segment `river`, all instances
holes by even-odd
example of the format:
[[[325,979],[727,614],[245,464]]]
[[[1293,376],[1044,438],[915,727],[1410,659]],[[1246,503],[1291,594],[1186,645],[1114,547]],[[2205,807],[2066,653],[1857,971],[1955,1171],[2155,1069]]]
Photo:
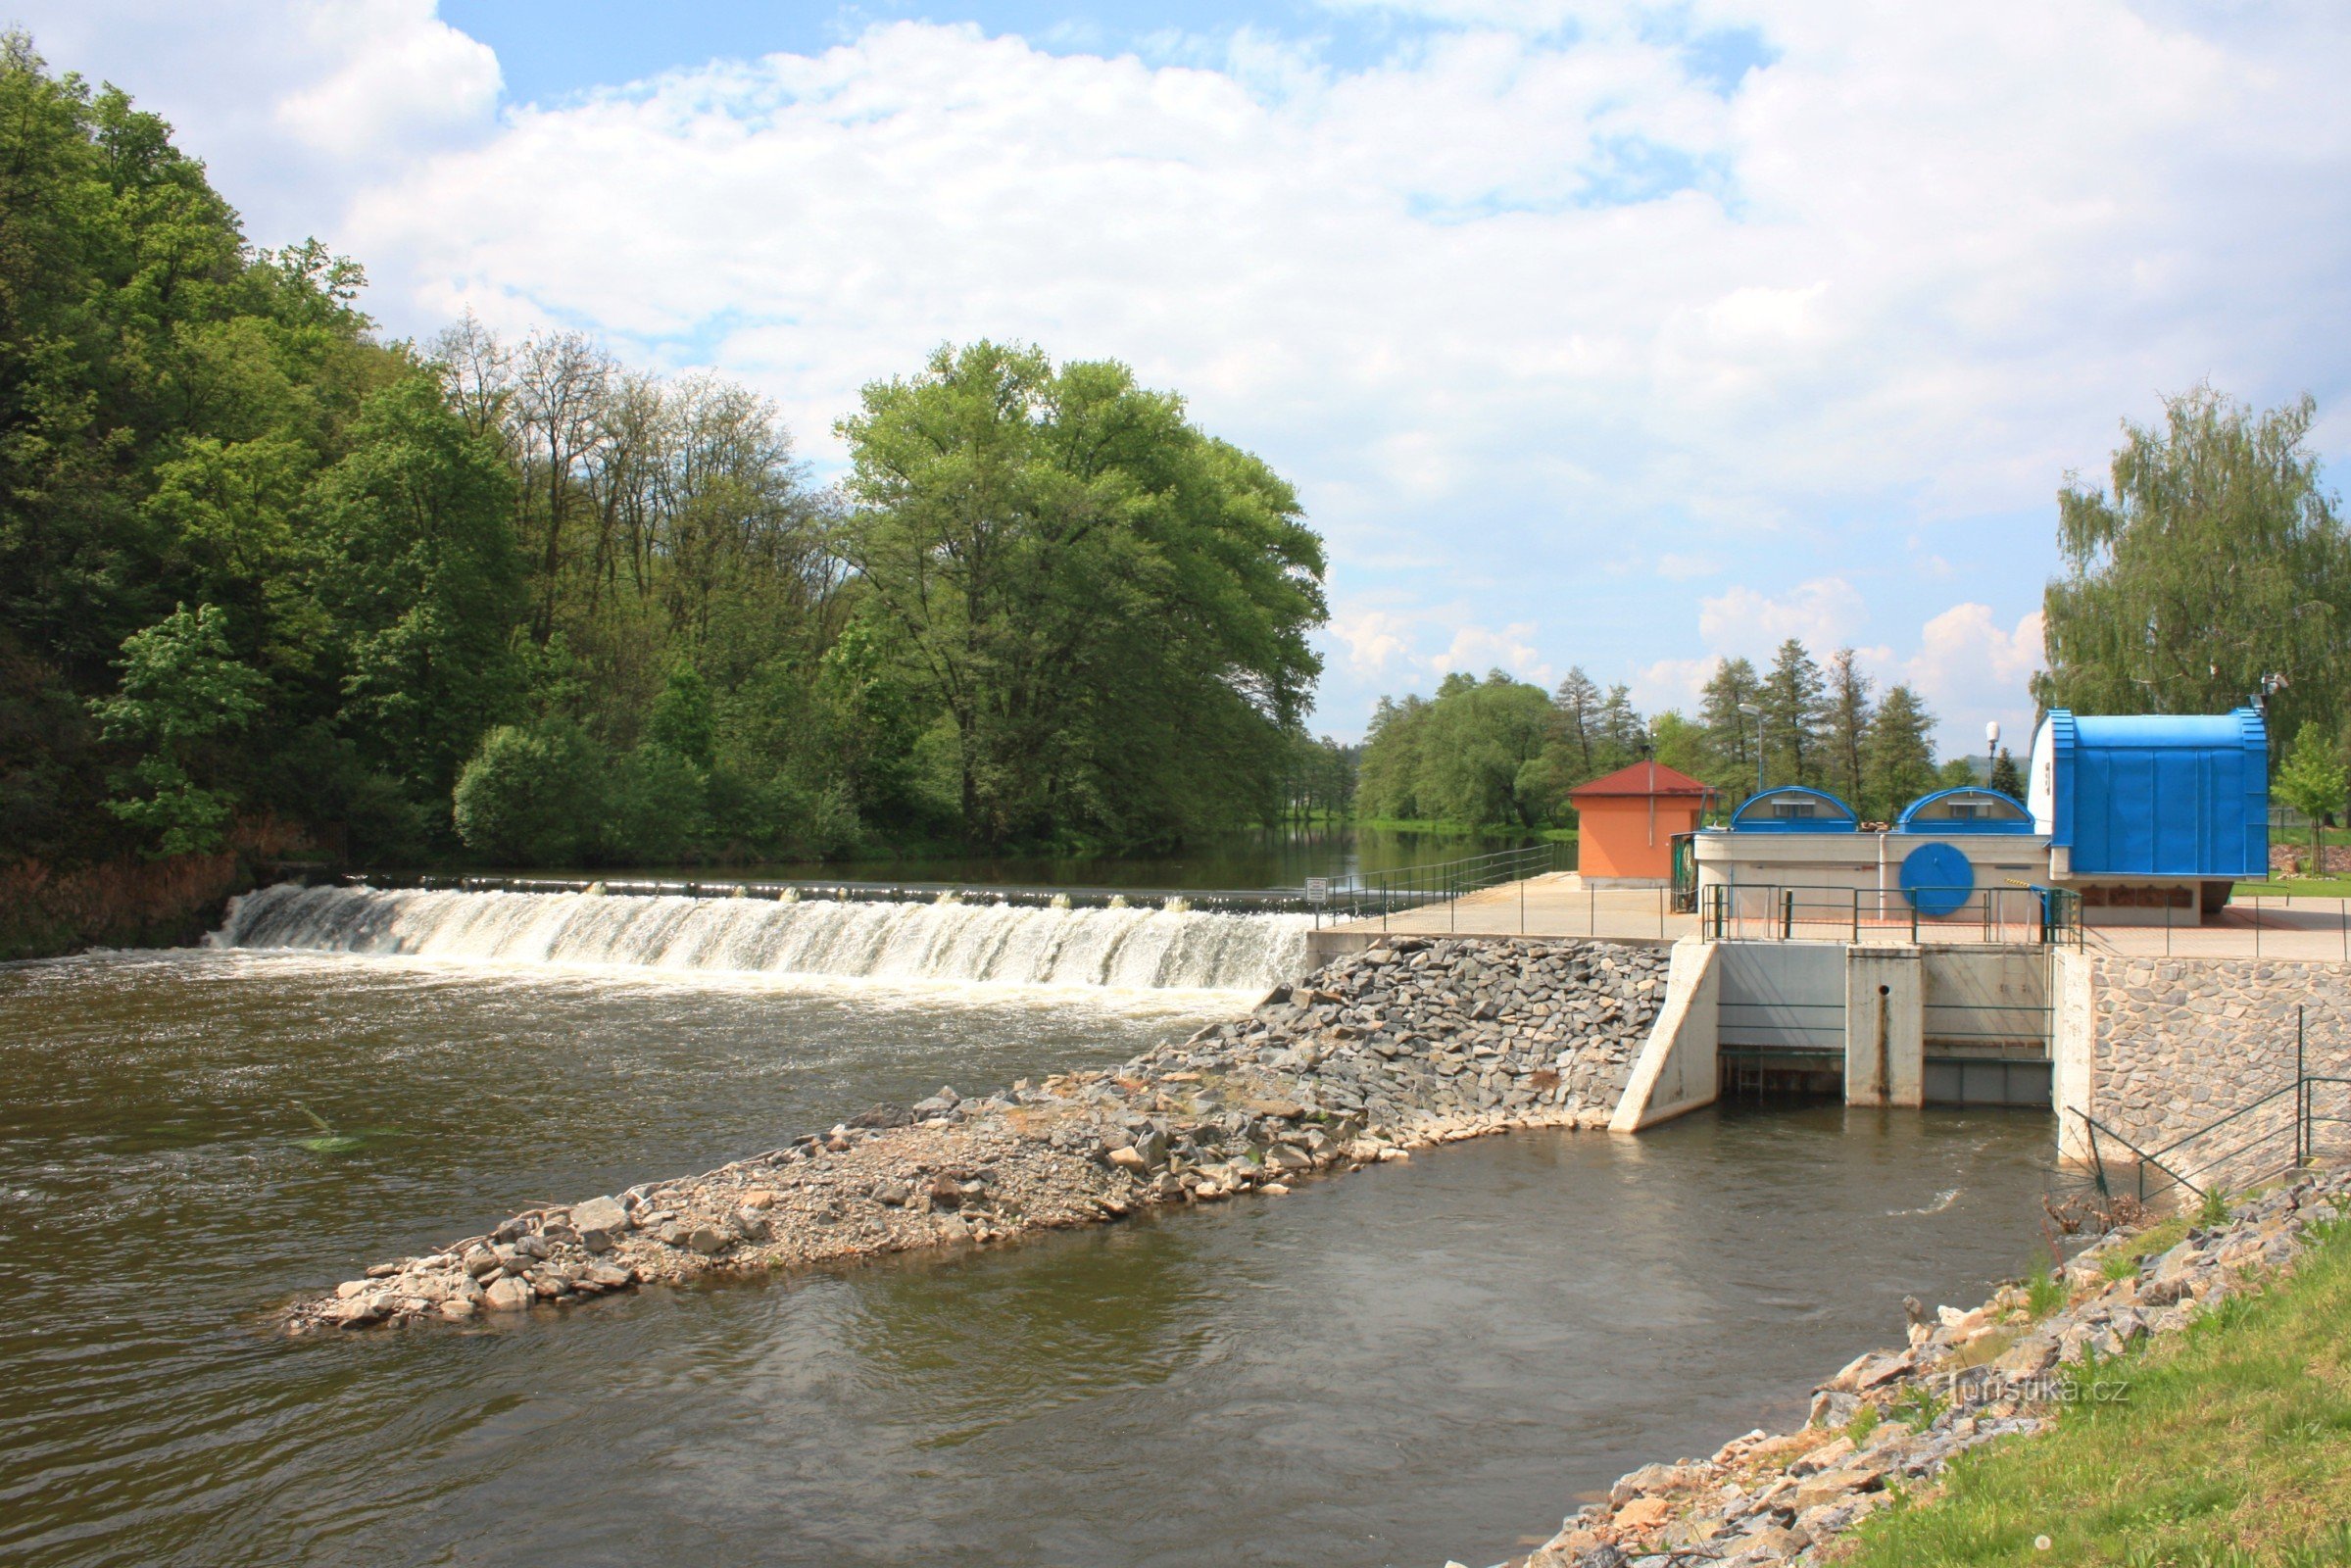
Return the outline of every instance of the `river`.
[[[2032,1259],[2048,1131],[2043,1117],[1788,1107],[1703,1113],[1635,1141],[1544,1133],[1463,1145],[1299,1191],[949,1258],[914,1258],[755,1285],[650,1292],[501,1328],[285,1342],[260,1330],[271,1303],[514,1210],[720,1163],[885,1100],[1107,1062],[1248,1004],[1238,991],[923,983],[236,951],[103,956],[0,967],[0,1558],[26,1565],[294,1563],[1414,1564],[1500,1559],[1633,1464],[1706,1450],[1751,1424],[1799,1417],[1806,1388],[1863,1348],[1899,1339],[1901,1295],[1968,1304]]]

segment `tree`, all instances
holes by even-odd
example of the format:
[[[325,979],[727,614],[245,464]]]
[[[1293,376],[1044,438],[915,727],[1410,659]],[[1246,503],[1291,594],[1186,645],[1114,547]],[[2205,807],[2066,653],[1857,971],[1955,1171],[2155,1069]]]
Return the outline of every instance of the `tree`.
[[[1169,842],[1205,823],[1257,813],[1278,785],[1283,737],[1297,721],[1319,664],[1305,634],[1324,619],[1321,541],[1303,524],[1294,491],[1260,461],[1190,426],[1176,396],[1140,389],[1127,367],[1105,362],[1053,367],[1041,351],[981,343],[938,350],[919,376],[867,385],[859,413],[837,425],[851,452],[850,512],[837,530],[837,547],[932,705],[953,722],[962,832],[981,844],[1073,833],[1123,843]]]
[[[2010,751],[2002,746],[1990,768],[1986,782],[1988,788],[2021,800],[2024,794],[2024,785],[2021,772]]]
[[[425,795],[443,799],[485,728],[508,713],[519,690],[519,671],[508,656],[510,639],[521,613],[520,568],[509,518],[513,485],[498,451],[449,412],[434,378],[419,372],[378,392],[362,409],[350,453],[320,479],[315,500],[320,534],[331,554],[317,575],[318,598],[336,618],[344,659],[343,692],[364,756]]]
[[[1719,661],[1702,690],[1700,715],[1714,752],[1734,776],[1720,780],[1736,793],[1744,792],[1746,779],[1755,772],[1755,719],[1739,710],[1742,706],[1759,704],[1760,686],[1752,664],[1743,658]]]
[[[1915,692],[1904,683],[1889,688],[1876,711],[1864,749],[1864,785],[1861,802],[1854,803],[1866,818],[1889,822],[1904,807],[1936,787],[1937,779],[1931,739],[1935,720]]]
[[[2315,720],[2304,720],[2277,774],[2275,789],[2281,801],[2310,817],[2312,833],[2312,854],[2309,875],[2324,873],[2323,829],[2326,819],[2345,809],[2347,791],[2351,791],[2351,773],[2347,773],[2332,736]]]
[[[2044,600],[2047,669],[2033,685],[2039,706],[2088,712],[2211,712],[2243,705],[2277,678],[2284,682],[2272,701],[2273,733],[2281,736],[2309,717],[2329,720],[2351,698],[2351,545],[2306,442],[2316,408],[2311,398],[2259,415],[2202,385],[2166,401],[2162,429],[2125,422],[2125,443],[2112,458],[2111,492],[2085,487],[2071,473],[2060,495],[2058,541],[2067,570],[2048,584]]]
[[[1871,680],[1857,668],[1855,650],[1844,646],[1833,654],[1825,671],[1824,710],[1826,717],[1824,747],[1827,755],[1824,775],[1832,792],[1858,808],[1863,796],[1863,760],[1872,716]]]
[[[208,604],[191,612],[183,603],[167,618],[125,639],[119,666],[122,675],[117,694],[92,705],[108,739],[134,743],[145,750],[127,772],[147,793],[119,795],[105,804],[113,814],[154,834],[153,856],[207,853],[219,847],[237,797],[216,783],[222,769],[213,752],[247,727],[262,710],[266,676],[231,656],[224,615]]]
[[[1824,749],[1821,742],[1825,688],[1823,673],[1800,640],[1790,637],[1780,645],[1771,670],[1763,678],[1756,701],[1763,709],[1766,774],[1776,782],[1810,785],[1821,781]]]
[[[501,725],[491,729],[464,767],[453,792],[454,821],[467,847],[494,860],[522,865],[574,865],[597,845],[607,808],[600,760],[592,739],[574,722],[555,717],[530,726]]]
[[[1601,726],[1602,694],[1597,686],[1578,664],[1561,680],[1553,695],[1556,736],[1565,763],[1578,783],[1606,771],[1595,762],[1595,737]]]

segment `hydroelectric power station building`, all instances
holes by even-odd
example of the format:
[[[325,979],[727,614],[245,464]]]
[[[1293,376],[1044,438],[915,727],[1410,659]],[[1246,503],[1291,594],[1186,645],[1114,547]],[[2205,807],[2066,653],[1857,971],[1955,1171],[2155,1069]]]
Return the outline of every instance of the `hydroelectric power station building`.
[[[1851,920],[1856,926],[1914,925],[1929,941],[1934,923],[1965,919],[2024,932],[2078,917],[2091,924],[2197,924],[2224,906],[2234,883],[2268,876],[2267,737],[2260,712],[2242,708],[2224,715],[2080,716],[2061,709],[2046,715],[2033,740],[2025,801],[1973,785],[1940,791],[1914,802],[1889,825],[1865,830],[1850,807],[1819,790],[1792,786],[1765,789],[1740,805],[1724,827],[1697,830],[1690,840],[1698,910],[1714,924]]]

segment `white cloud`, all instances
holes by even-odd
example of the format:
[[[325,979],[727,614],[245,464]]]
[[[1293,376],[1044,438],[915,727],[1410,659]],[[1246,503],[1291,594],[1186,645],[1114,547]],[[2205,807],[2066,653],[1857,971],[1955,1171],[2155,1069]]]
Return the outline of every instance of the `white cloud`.
[[[385,149],[410,157],[420,147],[466,134],[482,124],[496,104],[502,75],[492,50],[435,18],[433,0],[375,0],[360,4],[312,0],[298,9],[297,19],[313,59],[325,65],[325,74],[276,101],[271,115],[275,123],[311,147],[344,160],[370,160]]]
[[[1459,671],[1478,675],[1494,668],[1547,689],[1558,676],[1532,641],[1538,630],[1532,622],[1511,624],[1496,628],[1474,624],[1458,626],[1448,647],[1427,661],[1429,667],[1441,675]]]
[[[1407,651],[1405,636],[1409,624],[1401,617],[1381,611],[1364,611],[1351,613],[1333,613],[1328,629],[1330,635],[1345,645],[1347,664],[1350,672],[1369,680],[1384,676]]]
[[[1811,580],[1781,596],[1770,596],[1741,585],[1702,601],[1698,621],[1699,635],[1705,644],[1721,652],[1766,658],[1774,647],[1791,636],[1820,654],[1847,643],[1866,612],[1862,597],[1844,578],[1832,577]]]
[[[2050,564],[2050,497],[2066,467],[2101,469],[2119,419],[2202,377],[2263,403],[2315,391],[2329,456],[2350,440],[2351,351],[2330,323],[2351,317],[2351,104],[2337,90],[2351,12],[1992,0],[1962,8],[1743,0],[1396,0],[1335,7],[1396,19],[1396,51],[1364,69],[1338,69],[1311,42],[1255,31],[1153,47],[1157,63],[1053,51],[968,26],[894,23],[818,54],[719,62],[545,107],[489,108],[497,64],[418,0],[234,0],[176,11],[105,0],[33,0],[19,9],[57,61],[112,74],[171,115],[269,241],[318,231],[370,266],[373,309],[396,331],[424,333],[469,306],[494,322],[589,324],[634,359],[716,367],[776,396],[817,461],[838,461],[828,430],[865,380],[906,371],[942,339],[1029,337],[1065,357],[1118,356],[1293,478],[1331,545],[1335,624],[1323,724],[1352,732],[1384,683],[1474,666],[1665,671],[1778,642],[1918,645],[1938,679],[2022,680],[2013,651],[1963,669],[1942,653],[1962,599],[1996,632],[2036,602]],[[1699,28],[1751,28],[1767,61],[1729,86],[1693,68],[1687,45]],[[1704,565],[1733,585],[1691,606]]]
[[[1990,719],[2001,722],[2004,743],[2021,756],[2029,744],[2033,706],[2026,688],[2030,677],[2043,666],[2043,615],[2037,609],[2005,627],[1987,605],[1963,602],[1934,616],[1922,628],[1918,652],[1902,663],[1902,675],[1925,699],[1937,719],[1945,752],[1968,753],[1982,750],[1983,725]]]

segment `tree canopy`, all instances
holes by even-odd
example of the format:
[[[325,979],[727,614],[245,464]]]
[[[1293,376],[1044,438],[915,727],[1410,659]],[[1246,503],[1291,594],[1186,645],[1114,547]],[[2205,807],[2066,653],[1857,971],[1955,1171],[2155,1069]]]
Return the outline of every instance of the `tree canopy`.
[[[2316,408],[2311,399],[2258,414],[2201,385],[2167,401],[2161,428],[2125,423],[2125,444],[2113,455],[2109,489],[2087,487],[2071,474],[2060,496],[2058,540],[2066,570],[2048,585],[2044,602],[2047,670],[2033,684],[2039,705],[2091,712],[2221,712],[2272,691],[2273,735],[2281,739],[2313,716],[2332,727],[2351,690],[2351,543],[2306,441]]]
[[[874,383],[843,426],[854,467],[840,490],[813,485],[772,403],[720,377],[641,374],[574,331],[505,338],[469,317],[423,346],[382,341],[358,306],[365,272],[318,243],[259,250],[166,124],[118,91],[52,74],[21,33],[0,44],[0,852],[68,864],[136,851],[160,857],[248,840],[367,860],[740,859],[843,852],[863,844],[1079,840],[1113,849],[1343,803],[1342,755],[1299,728],[1319,667],[1306,636],[1323,618],[1323,552],[1291,488],[1262,462],[1195,428],[1176,395],[1140,388],[1126,368],[983,343],[941,351],[913,377]]]

